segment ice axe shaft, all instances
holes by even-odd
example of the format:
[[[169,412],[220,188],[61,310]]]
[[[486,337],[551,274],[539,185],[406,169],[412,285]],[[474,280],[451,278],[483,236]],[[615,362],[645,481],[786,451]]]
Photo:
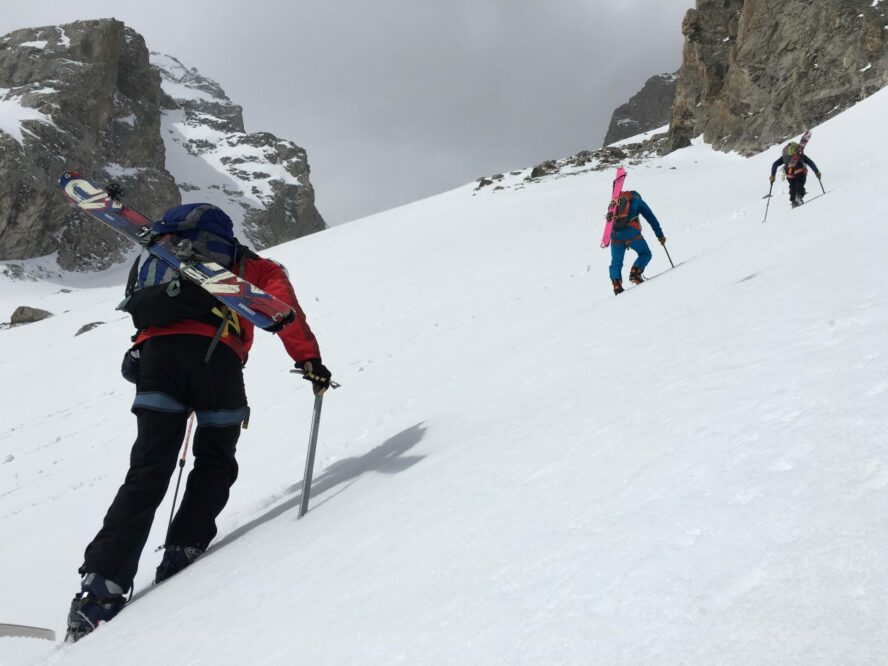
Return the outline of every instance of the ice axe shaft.
[[[317,442],[323,398],[323,394],[317,394],[315,397],[310,435],[306,460],[300,504],[297,519],[301,519],[307,511],[310,495]]]

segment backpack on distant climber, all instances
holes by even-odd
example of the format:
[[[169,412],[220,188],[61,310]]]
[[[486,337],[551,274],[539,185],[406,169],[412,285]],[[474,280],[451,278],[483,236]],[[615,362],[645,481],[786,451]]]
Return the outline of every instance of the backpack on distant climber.
[[[799,143],[795,142],[791,142],[786,145],[783,151],[783,160],[784,166],[793,166],[797,165],[802,155],[803,150]]]
[[[633,191],[623,191],[617,200],[617,204],[614,213],[612,230],[616,231],[627,227],[631,221],[629,217],[633,195]]]

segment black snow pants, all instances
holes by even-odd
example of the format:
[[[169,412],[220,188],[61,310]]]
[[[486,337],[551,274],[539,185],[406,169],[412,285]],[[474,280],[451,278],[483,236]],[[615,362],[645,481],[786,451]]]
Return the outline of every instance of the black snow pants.
[[[141,552],[148,538],[155,512],[165,495],[178,460],[190,411],[195,411],[197,424],[193,445],[194,466],[188,477],[185,490],[169,531],[166,545],[191,546],[205,550],[217,532],[215,519],[227,503],[230,488],[238,474],[235,452],[241,426],[248,412],[240,358],[226,345],[219,343],[207,363],[204,359],[211,339],[200,335],[171,335],[151,338],[141,346],[136,398],[132,409],[137,419],[137,437],[131,452],[129,470],[106,515],[101,529],[86,549],[80,573],[97,573],[127,589],[132,585]]]
[[[807,174],[804,172],[798,173],[792,178],[788,179],[790,201],[792,202],[803,199],[806,193],[805,186]]]

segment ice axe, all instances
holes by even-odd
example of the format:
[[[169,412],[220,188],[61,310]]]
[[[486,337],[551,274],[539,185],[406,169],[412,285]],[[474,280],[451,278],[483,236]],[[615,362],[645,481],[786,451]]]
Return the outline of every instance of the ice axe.
[[[315,396],[310,434],[303,481],[302,493],[297,519],[301,519],[307,511],[309,501],[317,443],[323,399],[323,393],[317,393]],[[341,385],[331,380],[329,385],[333,389],[337,388]],[[300,369],[295,369],[290,372],[298,374],[304,374],[304,371]]]

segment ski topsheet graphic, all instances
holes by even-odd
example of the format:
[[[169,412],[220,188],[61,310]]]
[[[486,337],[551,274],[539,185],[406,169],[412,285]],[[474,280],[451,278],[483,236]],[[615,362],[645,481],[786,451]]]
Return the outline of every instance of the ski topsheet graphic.
[[[622,191],[622,187],[627,173],[623,167],[619,167],[613,185],[612,195],[606,217],[606,222],[601,242],[601,247],[606,248],[610,245],[610,241],[613,223],[619,197]]]
[[[151,231],[151,220],[119,200],[111,197],[106,190],[76,172],[67,172],[60,178],[59,185],[69,202],[96,220],[109,226],[139,245],[208,292],[225,305],[260,328],[268,330],[277,330],[294,316],[290,306],[241,278],[219,264],[190,257],[182,258],[175,253],[175,248],[162,236],[155,236]]]

